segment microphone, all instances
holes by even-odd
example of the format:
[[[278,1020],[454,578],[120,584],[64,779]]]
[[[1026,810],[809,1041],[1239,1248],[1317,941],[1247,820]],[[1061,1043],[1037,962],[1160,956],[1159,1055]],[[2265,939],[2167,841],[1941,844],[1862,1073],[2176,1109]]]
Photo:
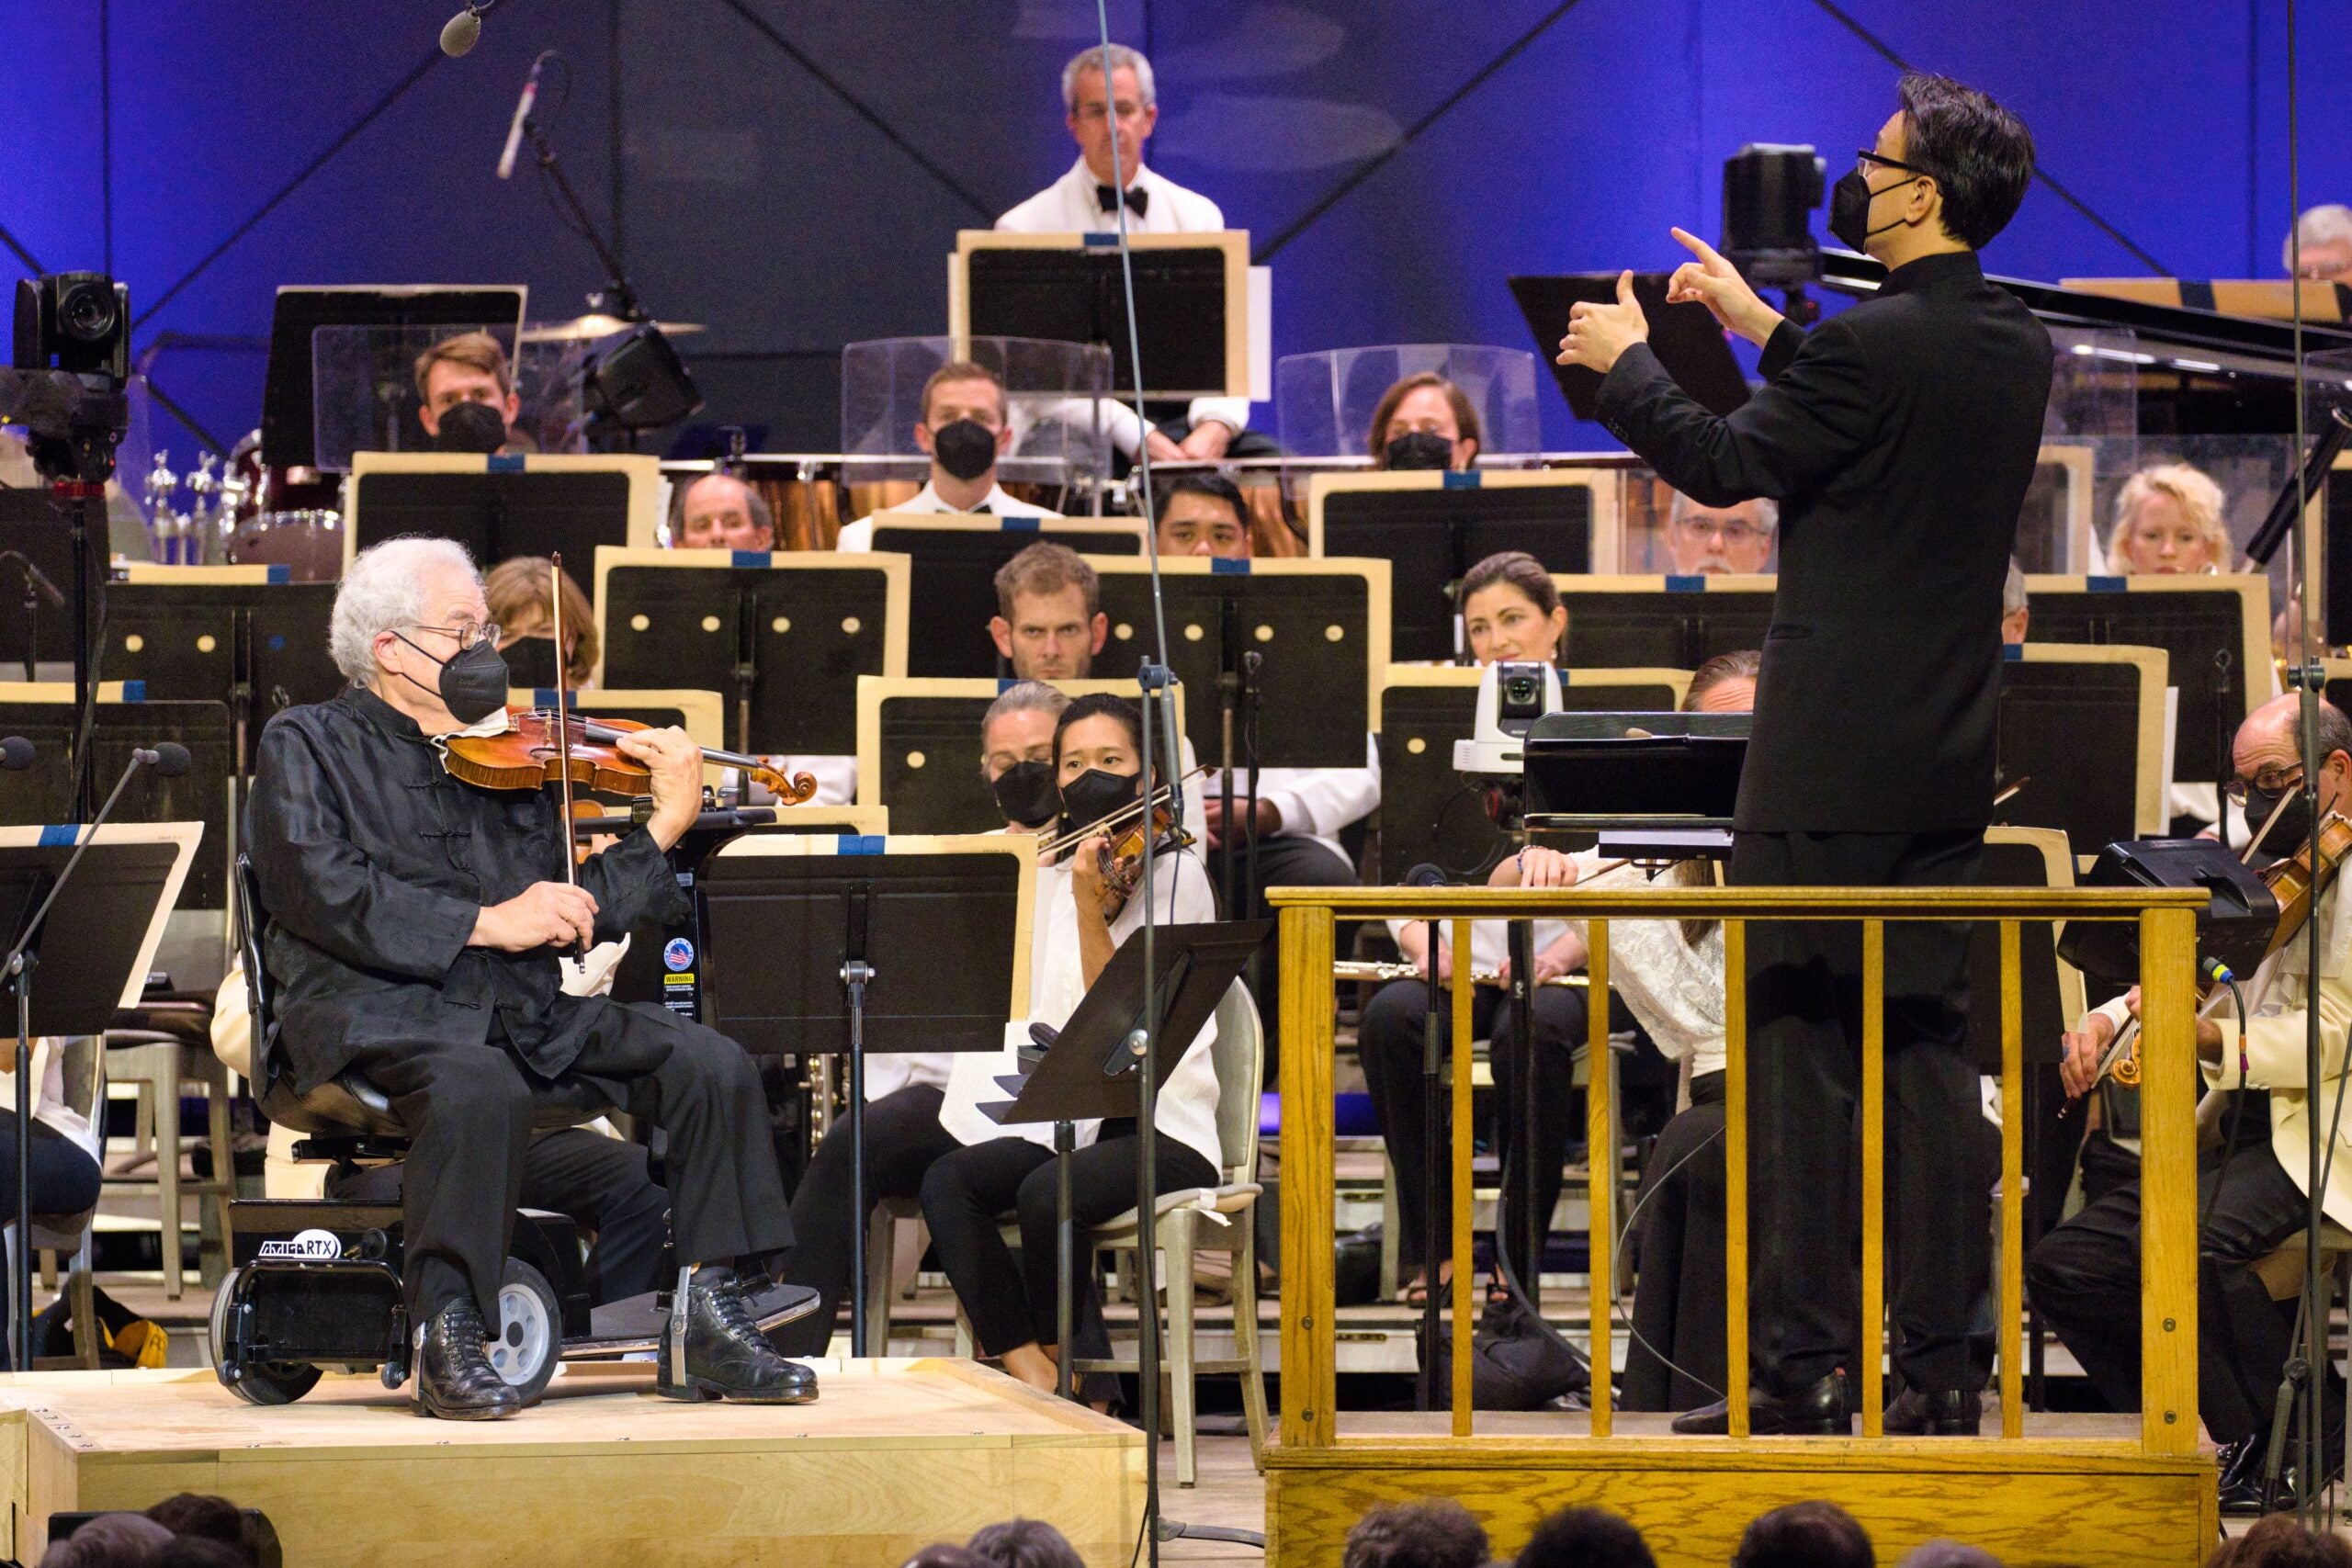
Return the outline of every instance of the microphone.
[[[191,767],[191,755],[185,746],[176,742],[162,741],[153,748],[134,748],[132,754],[134,765],[153,768],[158,776],[168,778],[185,775]],[[7,742],[0,739],[0,758],[5,758]],[[3,760],[0,766],[7,765]]]
[[[497,177],[503,180],[511,179],[523,137],[526,122],[534,105],[542,65],[546,57],[543,53],[534,62],[520,96],[496,170]]]
[[[479,40],[481,30],[481,10],[469,4],[465,10],[451,17],[441,31],[439,41],[442,51],[448,57],[461,57],[470,51]]]
[[[35,760],[36,749],[32,742],[20,736],[8,736],[0,739],[0,771],[21,771],[30,766]]]

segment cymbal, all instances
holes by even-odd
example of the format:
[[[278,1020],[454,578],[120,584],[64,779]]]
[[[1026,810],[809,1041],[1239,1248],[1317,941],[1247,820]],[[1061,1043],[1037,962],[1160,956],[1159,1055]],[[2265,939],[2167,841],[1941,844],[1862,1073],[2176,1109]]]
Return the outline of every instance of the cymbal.
[[[525,323],[520,335],[523,343],[571,342],[599,339],[624,330],[632,324],[616,317],[601,313],[592,313],[567,321]],[[662,321],[656,323],[664,334],[672,336],[699,333],[707,329],[700,323]]]

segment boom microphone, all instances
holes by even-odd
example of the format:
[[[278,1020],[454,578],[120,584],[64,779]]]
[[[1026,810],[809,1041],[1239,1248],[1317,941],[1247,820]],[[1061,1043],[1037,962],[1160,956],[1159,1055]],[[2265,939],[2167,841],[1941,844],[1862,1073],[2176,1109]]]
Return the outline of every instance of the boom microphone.
[[[185,745],[164,740],[153,748],[135,748],[132,755],[137,764],[153,768],[158,776],[168,778],[185,775],[191,767],[191,756]],[[0,756],[5,756],[6,741],[0,741]]]
[[[32,742],[20,736],[8,736],[0,739],[0,771],[20,771],[30,766],[35,759],[36,750]]]
[[[481,12],[470,6],[449,19],[440,33],[440,47],[445,55],[454,58],[467,54],[478,43],[481,31]]]
[[[496,167],[497,177],[504,181],[512,177],[527,118],[534,105],[541,71],[546,56],[543,52],[534,62],[519,97],[502,153]]]

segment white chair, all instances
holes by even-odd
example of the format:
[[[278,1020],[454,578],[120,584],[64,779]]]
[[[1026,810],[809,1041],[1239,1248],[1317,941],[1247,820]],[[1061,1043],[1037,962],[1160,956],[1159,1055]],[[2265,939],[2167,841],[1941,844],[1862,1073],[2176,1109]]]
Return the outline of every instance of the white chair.
[[[875,1201],[869,1224],[866,1258],[866,1336],[869,1355],[879,1357],[888,1355],[889,1309],[897,1270],[898,1242],[902,1225],[912,1227],[911,1257],[903,1294],[913,1295],[913,1274],[928,1244],[928,1233],[918,1199],[883,1198]]]
[[[1264,1472],[1268,1420],[1260,1347],[1254,1209],[1262,1190],[1256,1181],[1264,1039],[1258,1010],[1243,985],[1236,980],[1218,1007],[1213,1055],[1218,1085],[1219,1185],[1159,1194],[1153,1243],[1165,1260],[1168,1305],[1165,1367],[1177,1452],[1178,1485],[1195,1484],[1195,1378],[1202,1373],[1238,1373],[1254,1466]],[[1230,1254],[1236,1357],[1204,1360],[1196,1355],[1194,1259],[1203,1250]],[[1133,1254],[1143,1250],[1136,1213],[1131,1210],[1093,1229],[1082,1241],[1087,1249]],[[1075,1360],[1073,1372],[1139,1371],[1135,1357]],[[1141,1310],[1157,1310],[1151,1292],[1145,1291]],[[1148,1279],[1138,1258],[1136,1272]]]
[[[234,1193],[234,1166],[230,1111],[232,1095],[230,1071],[208,1050],[162,1032],[129,1029],[108,1031],[107,1076],[114,1082],[138,1085],[137,1150],[154,1152],[154,1175],[108,1178],[107,1186],[154,1186],[160,1208],[163,1277],[168,1300],[179,1300],[184,1289],[183,1199],[189,1194],[211,1201],[225,1258],[229,1233],[228,1205]],[[180,1175],[182,1093],[192,1085],[205,1088],[208,1105],[207,1140],[212,1168],[209,1177],[184,1180]]]

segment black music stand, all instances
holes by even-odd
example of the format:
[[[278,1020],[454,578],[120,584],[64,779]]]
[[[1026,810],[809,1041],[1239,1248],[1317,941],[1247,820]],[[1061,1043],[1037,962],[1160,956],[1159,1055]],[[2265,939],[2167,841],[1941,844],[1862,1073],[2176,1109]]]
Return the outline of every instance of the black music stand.
[[[0,488],[0,604],[9,608],[0,610],[0,666],[17,664],[27,680],[37,680],[44,649],[60,664],[72,659],[72,594],[75,579],[67,509],[45,490]],[[90,598],[89,615],[94,623],[99,583],[92,572],[85,583]],[[61,597],[53,602],[41,585],[42,580]]]
[[[1476,471],[1446,475],[1444,486],[1433,489],[1334,488],[1319,495],[1322,556],[1383,558],[1392,563],[1390,658],[1398,661],[1450,661],[1457,657],[1455,594],[1469,568],[1498,551],[1525,551],[1553,573],[1589,574],[1592,570],[1592,491],[1585,484],[1482,485]]]
[[[1706,577],[1667,577],[1661,585],[1621,588],[1565,585],[1560,592],[1570,619],[1562,660],[1573,669],[1656,667],[1695,670],[1708,659],[1729,652],[1762,649],[1771,619],[1773,597],[1771,591],[1712,589]]]
[[[866,1356],[866,1235],[869,1219],[864,1157],[865,1058],[869,1052],[998,1052],[1027,998],[1014,995],[1012,977],[1027,957],[1019,913],[1032,893],[1032,861],[1006,847],[983,849],[955,841],[892,855],[886,839],[842,836],[832,853],[716,854],[705,864],[697,891],[704,934],[702,1002],[704,1021],[754,1054],[846,1053],[853,1164],[853,1356]]]
[[[1646,830],[1729,830],[1754,716],[1747,713],[1557,713],[1536,718],[1523,741],[1527,826],[1533,830],[1638,833]]]
[[[546,469],[527,467],[527,457],[471,458],[487,468],[452,471],[376,469],[351,476],[351,549],[359,550],[396,536],[424,535],[457,540],[481,563],[494,563],[519,556],[572,555],[589,558],[597,546],[627,546],[633,476],[620,469]]]
[[[872,549],[905,555],[910,558],[909,598],[920,610],[910,617],[906,674],[920,678],[994,678],[1007,672],[989,634],[989,622],[1000,611],[994,579],[999,570],[1024,548],[1040,542],[1060,543],[1089,556],[1136,556],[1143,550],[1140,536],[1131,525],[1087,526],[1087,518],[1048,529],[1031,518],[1001,518],[994,527],[944,526],[936,525],[986,523],[988,519],[945,516],[928,526],[919,519],[899,520],[904,514],[884,513],[876,517]]]
[[[1144,942],[1128,941],[1120,947],[1060,1030],[1033,1025],[1032,1035],[1044,1049],[1021,1051],[1024,1072],[998,1078],[1012,1100],[980,1103],[979,1109],[1001,1124],[1053,1123],[1057,1190],[1057,1393],[1070,1397],[1075,1352],[1072,1341],[1076,1247],[1069,1164],[1077,1121],[1137,1116],[1146,1039],[1157,1032],[1163,1047],[1152,1054],[1156,1090],[1165,1084],[1229,989],[1274,928],[1269,919],[1160,926],[1152,943],[1156,974],[1147,975]],[[1154,1216],[1137,1214],[1148,1260]],[[1165,1049],[1168,1041],[1183,1043],[1177,1050]],[[1147,1006],[1159,1011],[1157,1029]]]
[[[1702,304],[1668,305],[1665,295],[1670,273],[1634,273],[1634,289],[1648,322],[1648,346],[1679,387],[1713,414],[1726,416],[1747,401],[1748,388],[1721,326]],[[1585,367],[1557,365],[1560,340],[1566,335],[1573,304],[1616,302],[1618,273],[1512,276],[1508,282],[1533,337],[1541,362],[1553,366],[1555,381],[1577,419],[1595,420],[1600,375]]]
[[[1458,881],[1479,878],[1503,855],[1509,839],[1487,814],[1486,786],[1467,778],[1453,766],[1454,744],[1475,733],[1477,684],[1466,682],[1456,684],[1390,683],[1384,691],[1379,745],[1381,781],[1379,881],[1387,886],[1403,885],[1414,866],[1432,863]],[[1567,711],[1629,712],[1646,708],[1670,712],[1678,705],[1674,686],[1661,682],[1588,683],[1572,671],[1561,693]]]
[[[995,831],[1003,828],[1006,820],[983,772],[982,721],[997,693],[1013,682],[999,681],[990,694],[907,692],[886,695],[879,704],[879,755],[875,761],[874,798],[889,807],[892,829],[904,833],[951,834]],[[865,779],[865,758],[860,758],[861,782]]]
[[[191,767],[181,776],[164,777],[149,770],[133,799],[122,801],[113,820],[127,822],[200,821],[208,842],[235,844],[230,795],[233,738],[227,708],[218,702],[101,702],[96,705],[89,768],[98,778],[118,775],[130,761],[132,750],[170,740],[188,749]],[[69,755],[76,712],[71,703],[0,703],[0,734],[22,735],[36,747],[32,766],[18,772],[0,772],[0,822],[23,824],[64,821],[71,803],[74,770]],[[178,905],[190,910],[227,908],[227,868],[234,853],[224,859],[198,855],[183,886]]]
[[[2028,588],[2033,642],[2123,644],[2163,649],[2168,653],[2168,682],[2177,692],[2172,777],[2177,782],[2217,783],[2229,778],[2234,733],[2254,705],[2253,692],[2268,684],[2259,671],[2250,668],[2245,596],[2232,585],[2129,591],[2130,578],[2092,577],[2084,588]],[[2267,649],[2268,627],[2256,627],[2256,642]]]
[[[2139,665],[2128,663],[2026,660],[2011,657],[2002,666],[1996,720],[1996,788],[2019,785],[2017,795],[1994,808],[1996,820],[2006,825],[2058,829],[2066,834],[2074,855],[2091,856],[2107,843],[2141,836],[2138,805],[2142,687]]]
[[[854,754],[858,677],[889,673],[890,576],[880,565],[828,564],[821,569],[772,566],[767,552],[737,552],[730,566],[600,564],[599,610],[604,651],[602,684],[614,690],[679,688],[716,691],[730,699],[728,747],[747,753]],[[717,629],[706,632],[703,623],[716,617]]]
[[[1132,283],[1136,311],[1131,340],[1125,280],[1115,233],[1104,233],[1080,246],[987,245],[973,247],[959,261],[966,270],[967,321],[953,329],[958,336],[1032,338],[1106,346],[1113,356],[1112,386],[1125,389],[1136,382],[1130,341],[1137,342],[1153,397],[1223,396],[1230,385],[1228,312],[1245,304],[1228,294],[1228,256],[1223,245],[1159,243],[1132,246]]]
[[[332,700],[346,683],[326,652],[335,584],[291,582],[289,568],[269,567],[267,582],[130,581],[114,583],[107,591],[107,640],[95,678],[126,682],[126,694],[147,700],[217,702],[228,707],[233,730],[235,770],[241,778],[253,771],[253,740],[267,718],[287,706]]]
[[[0,917],[23,957],[9,984],[15,998],[17,1114],[23,1119],[33,1102],[29,1042],[35,1036],[102,1035],[118,1010],[135,1005],[145,983],[141,960],[150,951],[163,911],[159,908],[187,846],[171,840],[104,841],[85,831],[77,865],[76,829],[41,829],[40,843],[0,846]],[[15,1306],[12,1359],[21,1371],[31,1370],[29,1234],[19,1229],[10,1273]],[[29,1134],[20,1119],[18,1165],[19,1220],[29,1205],[25,1188]],[[36,990],[32,980],[46,963],[48,984]]]
[[[320,328],[348,327],[409,328],[454,333],[480,328],[488,323],[509,328],[508,346],[519,339],[528,292],[523,286],[445,288],[424,286],[281,287],[276,296],[265,377],[261,433],[265,458],[271,467],[317,467],[313,336]],[[395,398],[410,402],[408,387],[393,389]]]

